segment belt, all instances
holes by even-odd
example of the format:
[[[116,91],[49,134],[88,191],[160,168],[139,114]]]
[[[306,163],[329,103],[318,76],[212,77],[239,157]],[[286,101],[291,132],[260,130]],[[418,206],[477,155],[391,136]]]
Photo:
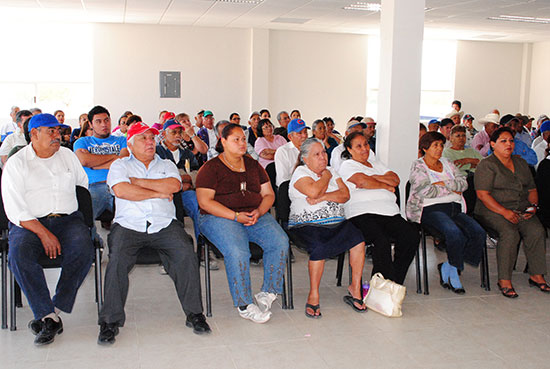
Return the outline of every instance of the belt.
[[[58,218],[68,216],[68,214],[55,213],[51,213],[47,215],[46,218]]]

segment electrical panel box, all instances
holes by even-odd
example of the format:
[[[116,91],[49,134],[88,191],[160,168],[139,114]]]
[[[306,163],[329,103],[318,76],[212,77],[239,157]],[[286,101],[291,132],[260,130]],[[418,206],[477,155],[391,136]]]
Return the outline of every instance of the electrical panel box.
[[[173,71],[162,71],[158,74],[160,74],[160,98],[181,98],[181,73]]]

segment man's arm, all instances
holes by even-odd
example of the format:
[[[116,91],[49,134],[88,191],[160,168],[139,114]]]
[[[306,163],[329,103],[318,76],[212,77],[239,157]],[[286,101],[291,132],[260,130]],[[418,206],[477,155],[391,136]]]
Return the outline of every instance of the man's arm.
[[[34,220],[21,221],[20,226],[36,234],[40,240],[45,250],[46,255],[51,259],[55,259],[59,255],[61,254],[61,246],[58,239],[45,227],[37,220],[33,219]]]
[[[112,187],[112,191],[113,191],[116,197],[127,200],[132,201],[140,201],[155,198],[168,199],[172,200],[173,196],[172,193],[168,194],[155,191],[130,183],[126,182],[120,182]]]
[[[130,177],[131,184],[149,190],[167,195],[172,194],[178,192],[181,188],[181,182],[177,179],[172,177],[168,178],[156,179],[146,179],[140,178]]]
[[[84,149],[77,149],[75,152],[82,166],[97,169],[109,169],[111,164],[116,160],[120,158],[125,157],[129,155],[127,148],[123,148],[118,155],[116,154],[109,154],[105,155],[97,154],[91,154],[88,150]]]

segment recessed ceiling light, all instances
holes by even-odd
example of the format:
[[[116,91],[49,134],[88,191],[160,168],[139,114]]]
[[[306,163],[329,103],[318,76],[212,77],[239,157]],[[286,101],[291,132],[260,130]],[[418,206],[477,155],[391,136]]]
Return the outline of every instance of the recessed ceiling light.
[[[507,21],[516,22],[535,23],[540,24],[550,24],[550,18],[546,18],[530,17],[523,16],[503,15],[498,15],[500,16],[489,17],[486,19],[493,20]]]

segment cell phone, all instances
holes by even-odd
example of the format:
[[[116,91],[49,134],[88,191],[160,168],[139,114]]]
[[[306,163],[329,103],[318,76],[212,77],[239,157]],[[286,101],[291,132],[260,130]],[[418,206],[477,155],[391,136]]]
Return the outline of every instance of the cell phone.
[[[529,207],[526,209],[525,209],[524,213],[534,213],[536,211],[536,207],[532,206],[530,207]]]

